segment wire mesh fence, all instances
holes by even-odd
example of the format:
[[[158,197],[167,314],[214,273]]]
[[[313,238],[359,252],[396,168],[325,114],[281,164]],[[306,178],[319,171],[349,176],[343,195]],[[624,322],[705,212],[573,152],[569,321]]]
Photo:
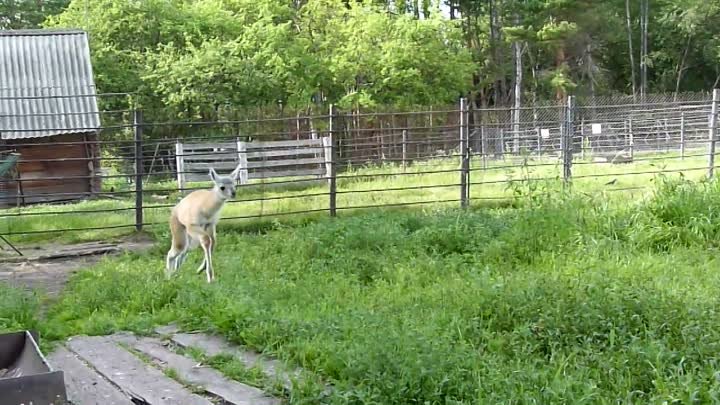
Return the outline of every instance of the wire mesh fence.
[[[574,100],[512,108],[479,108],[464,100],[455,106],[407,111],[343,111],[331,108],[324,114],[302,114],[179,122],[158,120],[131,107],[88,112],[99,116],[100,126],[73,128],[60,117],[42,117],[40,127],[32,115],[20,118],[9,114],[0,116],[0,236],[19,241],[40,240],[52,235],[74,239],[103,238],[154,227],[166,228],[169,211],[186,193],[211,186],[208,172],[211,167],[221,173],[240,168],[238,196],[224,208],[223,221],[247,222],[274,217],[332,215],[348,211],[419,205],[467,206],[511,201],[522,194],[544,188],[571,186],[588,191],[637,191],[649,186],[654,175],[680,174],[695,179],[713,174],[718,100],[718,92],[711,94],[649,96],[641,102],[630,98],[595,99],[593,104]]]

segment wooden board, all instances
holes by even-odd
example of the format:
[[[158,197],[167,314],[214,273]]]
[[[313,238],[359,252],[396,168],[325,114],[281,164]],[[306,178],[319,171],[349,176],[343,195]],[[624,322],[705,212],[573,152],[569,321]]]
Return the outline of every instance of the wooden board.
[[[304,147],[300,148],[295,148],[289,149],[285,148],[281,149],[275,149],[257,152],[247,152],[246,154],[248,159],[264,158],[269,157],[294,156],[303,155],[320,154],[324,153],[324,149],[320,147]]]
[[[80,360],[72,353],[63,347],[60,347],[48,356],[48,361],[53,369],[63,371],[67,390],[68,398],[73,405],[133,405],[131,399],[97,374]]]
[[[323,157],[311,158],[298,158],[294,159],[272,160],[268,160],[264,161],[260,160],[253,161],[248,163],[247,167],[250,169],[259,168],[280,167],[297,166],[313,164],[324,164],[325,160]]]
[[[249,179],[265,179],[270,178],[291,177],[314,176],[325,175],[326,173],[325,169],[321,168],[316,169],[301,169],[297,170],[277,171],[257,171],[249,173]]]
[[[207,173],[192,173],[186,172],[184,175],[186,183],[187,182],[203,182],[203,183],[211,181]]]
[[[283,171],[265,171],[251,172],[248,174],[249,179],[265,179],[285,177],[292,177],[315,176],[325,175],[326,173],[324,169],[303,169],[305,170]],[[203,172],[197,172],[193,173],[186,173],[185,176],[187,182],[209,182],[210,180],[208,175]]]
[[[231,355],[235,357],[247,367],[250,368],[257,366],[270,378],[279,380],[287,390],[292,388],[292,378],[300,375],[299,370],[292,373],[288,373],[283,370],[285,367],[279,360],[267,359],[255,352],[243,349],[237,346],[230,345],[227,341],[217,336],[200,333],[177,333],[172,336],[171,341],[180,346],[186,348],[193,347],[202,351],[209,356],[215,356],[223,354]]]
[[[173,369],[181,380],[201,387],[207,392],[233,405],[276,405],[282,402],[278,399],[267,396],[260,389],[227,379],[218,371],[205,367],[196,367],[196,361],[168,350],[159,340],[148,338],[140,338],[131,343],[132,348],[160,362],[162,367]]]
[[[211,167],[217,171],[231,171],[235,169],[238,165],[237,161],[214,161],[209,163],[205,162],[199,162],[185,161],[185,172],[198,171],[203,171],[208,173]],[[217,174],[223,175],[221,172]]]
[[[218,162],[222,161],[227,162],[237,162],[238,158],[237,152],[233,152],[232,154],[222,154],[218,153],[217,155],[208,154],[193,156],[184,155],[184,159],[186,163],[197,162]]]
[[[216,149],[237,149],[237,142],[219,142],[217,143],[183,143],[183,152],[200,151],[204,151]]]
[[[261,142],[255,142],[247,143],[247,150],[249,151],[255,149],[267,148],[268,149],[285,147],[306,146],[321,146],[323,142],[319,139],[306,139],[304,140],[275,141]]]
[[[225,155],[232,156],[236,156],[238,152],[235,147],[231,149],[216,150],[208,148],[207,150],[195,150],[190,152],[184,149],[183,152],[183,156],[186,158],[193,158],[207,156],[215,156],[219,155],[221,156]],[[185,147],[186,145],[182,146]]]
[[[79,337],[68,340],[67,347],[79,356],[99,373],[118,387],[125,393],[133,398],[144,401],[151,405],[213,405],[210,401],[189,391],[179,383],[167,377],[160,371],[144,363],[140,359],[121,347],[108,337]]]

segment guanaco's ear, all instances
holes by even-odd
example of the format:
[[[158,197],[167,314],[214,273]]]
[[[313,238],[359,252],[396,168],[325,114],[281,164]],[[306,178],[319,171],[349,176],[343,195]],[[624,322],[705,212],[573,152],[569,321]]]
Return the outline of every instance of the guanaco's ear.
[[[240,174],[240,165],[238,165],[233,171],[230,175],[231,178],[235,183],[238,179]]]
[[[212,181],[215,182],[217,181],[218,176],[216,172],[213,168],[210,168],[209,171],[209,175]]]

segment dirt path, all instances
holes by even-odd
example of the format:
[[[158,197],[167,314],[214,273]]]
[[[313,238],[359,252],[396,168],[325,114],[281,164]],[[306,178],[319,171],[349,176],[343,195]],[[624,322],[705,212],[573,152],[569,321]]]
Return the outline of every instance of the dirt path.
[[[59,294],[71,275],[80,270],[98,262],[105,256],[119,254],[125,252],[142,252],[152,247],[154,243],[150,238],[141,236],[110,242],[95,242],[67,245],[48,244],[37,246],[24,246],[21,250],[25,257],[7,255],[0,257],[0,282],[6,282],[12,286],[43,290],[52,299]]]

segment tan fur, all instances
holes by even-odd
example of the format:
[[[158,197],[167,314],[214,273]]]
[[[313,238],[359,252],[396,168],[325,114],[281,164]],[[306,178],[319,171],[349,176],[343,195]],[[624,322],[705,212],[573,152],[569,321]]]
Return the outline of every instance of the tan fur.
[[[171,247],[168,253],[166,263],[166,274],[168,278],[174,274],[186,259],[188,251],[200,244],[204,253],[204,259],[197,271],[199,273],[205,270],[208,282],[214,281],[214,271],[212,263],[212,255],[216,242],[216,226],[220,216],[220,212],[227,200],[235,196],[235,185],[238,175],[238,168],[228,177],[219,177],[212,168],[209,175],[216,185],[210,190],[197,190],[187,195],[172,209],[169,224],[172,237]]]

